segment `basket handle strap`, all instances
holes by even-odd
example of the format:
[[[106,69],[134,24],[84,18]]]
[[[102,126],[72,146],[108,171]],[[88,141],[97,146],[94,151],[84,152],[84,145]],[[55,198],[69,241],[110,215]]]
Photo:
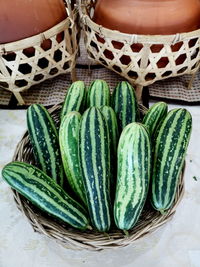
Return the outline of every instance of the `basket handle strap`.
[[[76,0],[63,0],[66,5],[67,12],[67,16],[68,15],[71,20],[72,18],[72,22],[74,18],[73,16],[73,12],[75,8],[76,2]]]

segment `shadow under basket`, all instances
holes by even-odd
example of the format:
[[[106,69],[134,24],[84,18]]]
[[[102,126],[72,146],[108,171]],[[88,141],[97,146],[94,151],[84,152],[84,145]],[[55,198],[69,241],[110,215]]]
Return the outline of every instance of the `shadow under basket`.
[[[78,51],[79,31],[80,33],[79,27],[77,22],[78,16],[76,8],[72,10],[71,5],[67,0],[66,2],[66,9],[68,17],[58,24],[46,31],[31,37],[21,40],[5,44],[0,44],[0,87],[10,91],[14,94],[20,104],[25,104],[20,92],[29,89],[32,85],[37,84],[47,79],[52,78],[60,74],[67,73],[71,73],[72,82],[76,80],[75,70],[76,58]]]
[[[117,73],[126,79],[133,85],[137,86],[137,94],[139,101],[142,93],[142,88],[160,80],[185,74],[191,74],[191,80],[187,88],[192,88],[192,82],[196,73],[200,66],[200,29],[186,33],[178,33],[174,35],[148,35],[128,34],[113,30],[108,29],[92,21],[96,0],[79,0],[79,11],[85,40],[85,44],[89,57],[93,59],[107,68]]]
[[[128,245],[133,244],[135,240],[151,232],[171,219],[175,212],[178,205],[181,200],[184,193],[184,182],[183,178],[184,174],[184,167],[180,177],[179,184],[177,188],[176,195],[172,207],[163,215],[152,208],[148,199],[147,200],[139,220],[132,230],[129,230],[127,234],[113,226],[111,228],[109,232],[105,233],[101,233],[94,230],[87,230],[83,231],[75,229],[70,226],[55,219],[37,208],[21,195],[12,189],[15,201],[19,209],[25,216],[35,231],[45,235],[67,248],[78,250],[84,249],[96,251],[104,249],[111,249],[119,247],[124,247]],[[13,159],[13,161],[20,161],[29,163],[34,165],[33,154],[32,148],[27,131],[17,146]],[[59,123],[59,116],[61,108],[61,105],[57,105],[48,110],[57,123]],[[140,106],[142,110],[144,110],[143,106]]]

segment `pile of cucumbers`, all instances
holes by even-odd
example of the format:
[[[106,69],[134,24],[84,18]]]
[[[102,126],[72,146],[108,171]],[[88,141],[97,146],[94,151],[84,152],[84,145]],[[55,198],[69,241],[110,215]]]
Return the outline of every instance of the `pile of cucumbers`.
[[[151,202],[152,207],[162,213],[169,209],[173,203],[181,171],[183,167],[192,127],[192,116],[184,107],[168,111],[167,103],[161,102],[154,104],[144,115],[140,110],[133,87],[126,81],[119,82],[111,95],[109,85],[103,80],[94,80],[87,89],[83,81],[74,82],[68,90],[60,114],[60,123],[56,124],[51,115],[45,107],[39,104],[32,104],[27,111],[27,125],[30,141],[33,148],[36,166],[23,162],[11,162],[3,168],[2,175],[9,185],[41,209],[60,220],[78,229],[94,229],[105,233],[113,226],[126,231],[132,229],[137,222],[147,200]]]

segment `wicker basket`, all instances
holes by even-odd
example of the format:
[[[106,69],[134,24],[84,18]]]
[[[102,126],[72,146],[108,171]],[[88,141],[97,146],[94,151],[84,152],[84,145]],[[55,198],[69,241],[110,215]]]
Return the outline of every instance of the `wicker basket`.
[[[129,235],[125,235],[122,231],[113,227],[111,229],[108,233],[101,233],[94,230],[81,231],[59,222],[38,209],[22,196],[14,190],[13,191],[15,200],[19,209],[27,218],[35,231],[43,234],[57,241],[65,247],[78,250],[80,249],[97,250],[108,249],[127,246],[142,236],[147,234],[168,221],[175,212],[177,206],[183,195],[184,191],[183,170],[172,208],[170,209],[163,215],[153,209],[149,203],[149,201],[147,201],[139,221],[133,229],[129,231]],[[34,164],[32,148],[28,136],[28,132],[26,132],[16,149],[13,161],[22,161]],[[58,122],[61,105],[57,105],[49,110],[53,117]]]
[[[152,84],[156,81],[171,77],[187,74],[192,74],[191,79],[192,81],[200,65],[200,29],[192,32],[173,35],[141,35],[127,34],[117,31],[110,30],[99,25],[93,22],[91,18],[94,11],[96,0],[79,0],[79,11],[83,28],[86,48],[90,57],[99,63],[121,75],[131,83],[137,86],[137,93],[139,100],[141,96],[142,87]]]
[[[68,16],[65,20],[56,25],[50,29],[37,35],[18,41],[0,45],[0,87],[10,91],[14,94],[20,104],[25,104],[20,93],[21,92],[29,88],[33,85],[60,74],[69,72],[73,81],[76,79],[75,70],[76,57],[78,50],[79,28],[77,22],[78,17],[76,8],[72,9],[70,1],[66,0],[66,8]]]

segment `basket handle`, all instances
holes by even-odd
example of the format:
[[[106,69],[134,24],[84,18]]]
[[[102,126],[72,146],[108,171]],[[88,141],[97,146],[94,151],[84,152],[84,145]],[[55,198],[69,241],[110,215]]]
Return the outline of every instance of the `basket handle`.
[[[76,2],[76,0],[63,0],[66,5],[67,10],[67,14],[73,21],[73,12],[75,8]]]

